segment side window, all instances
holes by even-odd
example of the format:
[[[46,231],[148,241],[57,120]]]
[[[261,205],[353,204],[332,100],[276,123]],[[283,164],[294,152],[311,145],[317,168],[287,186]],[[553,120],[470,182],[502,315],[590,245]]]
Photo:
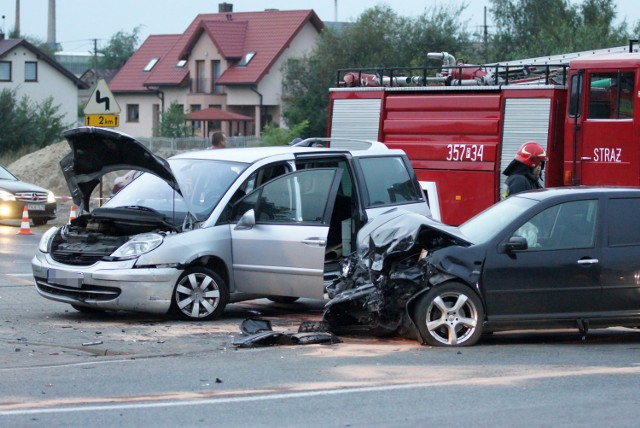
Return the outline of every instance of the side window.
[[[377,158],[361,158],[360,163],[361,164],[369,197],[369,206],[380,206],[404,203],[409,202],[415,202],[421,200],[421,195],[416,188],[404,163],[402,157],[381,157]]]
[[[253,208],[255,212],[256,223],[279,223],[288,224],[295,223],[318,224],[326,224],[327,220],[325,213],[332,185],[336,173],[336,169],[318,169],[292,173],[274,180],[259,188],[238,202],[233,212],[233,220],[237,221],[246,211]]]
[[[608,72],[606,73],[594,73],[590,75],[589,83],[589,107],[588,118],[593,119],[629,119],[633,117],[634,72]]]
[[[568,202],[551,207],[543,211],[532,218],[515,231],[513,235],[526,238],[530,250],[553,250],[591,247],[594,243],[598,200],[585,200]]]
[[[640,245],[640,223],[637,219],[637,214],[640,209],[640,199],[630,198],[623,198],[619,199],[610,199],[608,207],[609,216],[608,235],[608,246],[617,246]]]

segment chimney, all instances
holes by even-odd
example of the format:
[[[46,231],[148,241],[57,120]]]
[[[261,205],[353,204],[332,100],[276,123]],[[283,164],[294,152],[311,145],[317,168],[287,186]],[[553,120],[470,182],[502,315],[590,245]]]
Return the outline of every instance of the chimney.
[[[219,13],[229,13],[233,12],[233,4],[224,2],[225,3],[219,3]]]
[[[48,13],[48,23],[47,40],[47,44],[55,48],[56,44],[56,19],[55,12],[56,4],[55,0],[49,0]]]
[[[15,31],[16,37],[20,38],[20,0],[16,0],[16,4],[15,23]]]

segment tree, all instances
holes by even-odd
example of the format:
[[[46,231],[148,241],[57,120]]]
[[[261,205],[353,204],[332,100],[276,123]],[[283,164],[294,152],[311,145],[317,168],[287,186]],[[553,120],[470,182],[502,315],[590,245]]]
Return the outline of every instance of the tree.
[[[293,141],[296,138],[301,138],[300,136],[304,134],[309,122],[308,120],[304,120],[297,124],[290,129],[281,128],[275,125],[267,124],[261,134],[262,138],[262,145],[267,146],[286,145]]]
[[[120,31],[113,35],[105,48],[97,50],[102,56],[99,61],[99,68],[109,70],[111,69],[116,70],[121,68],[134,53],[139,43],[139,35],[140,27],[135,27],[131,33]]]
[[[38,104],[33,104],[25,95],[19,100],[15,90],[5,89],[0,92],[0,115],[3,119],[0,123],[0,152],[16,152],[22,149],[39,149],[51,144],[58,142],[62,139],[62,133],[69,125],[63,123],[63,115],[58,113],[60,107],[53,104],[53,98],[49,97]]]
[[[563,0],[492,0],[490,10],[497,28],[490,47],[491,56],[494,61],[500,61],[539,56],[625,45],[629,37],[626,21],[615,28],[616,7],[613,0],[586,0],[579,4]]]
[[[176,101],[172,101],[168,109],[161,113],[159,135],[160,137],[175,138],[185,137],[191,135],[191,128],[186,124],[188,118],[181,105]]]
[[[426,8],[423,14],[415,18],[400,17],[388,6],[379,5],[365,11],[355,22],[340,29],[325,28],[315,50],[305,57],[290,59],[283,67],[283,115],[288,125],[296,125],[308,119],[309,125],[302,137],[326,135],[329,95],[329,88],[336,85],[337,70],[343,68],[354,68],[407,67],[427,64],[427,51],[446,51],[452,53],[470,55],[472,51],[468,33],[458,19],[465,6]]]

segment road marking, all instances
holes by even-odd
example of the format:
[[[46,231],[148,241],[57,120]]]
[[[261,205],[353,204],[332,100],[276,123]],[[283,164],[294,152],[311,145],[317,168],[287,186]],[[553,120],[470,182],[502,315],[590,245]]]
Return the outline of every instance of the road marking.
[[[71,413],[112,410],[131,410],[174,407],[236,403],[247,403],[251,402],[342,395],[357,393],[383,392],[436,387],[482,385],[511,384],[525,381],[574,376],[628,375],[633,374],[640,375],[640,367],[587,367],[583,369],[572,370],[561,370],[557,372],[539,372],[530,374],[494,377],[474,378],[467,378],[432,382],[409,384],[346,387],[337,389],[325,389],[276,393],[268,391],[255,391],[241,395],[205,398],[201,399],[179,400],[174,393],[167,396],[158,396],[106,397],[93,399],[93,401],[103,400],[106,404],[89,404],[63,407],[59,401],[47,404],[27,403],[0,406],[5,408],[18,406],[27,407],[40,405],[42,407],[11,410],[0,410],[0,416],[15,416],[54,413]],[[234,393],[233,391],[214,392],[202,394],[217,395]],[[107,402],[121,401],[119,404],[107,404]],[[150,402],[141,402],[152,399],[156,401]],[[235,394],[242,394],[246,392],[242,391]],[[47,407],[57,405],[62,407]]]

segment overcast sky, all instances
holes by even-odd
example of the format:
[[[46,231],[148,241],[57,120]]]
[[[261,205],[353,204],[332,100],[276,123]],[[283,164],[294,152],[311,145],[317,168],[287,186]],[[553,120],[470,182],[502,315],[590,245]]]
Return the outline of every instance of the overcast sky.
[[[140,42],[151,34],[181,34],[199,13],[217,13],[220,1],[210,0],[116,0],[98,1],[76,0],[58,0],[56,6],[56,39],[66,51],[86,52],[93,49],[93,40],[98,38],[98,47],[103,47],[118,30],[130,33],[140,25]],[[241,0],[231,1],[235,12],[263,10],[267,8],[286,10],[313,9],[323,21],[353,21],[365,10],[377,4],[389,4],[399,15],[412,16],[422,13],[426,8],[438,4],[468,5],[462,20],[469,21],[470,31],[483,25],[485,7],[490,5],[489,0],[452,0],[448,2],[441,0],[380,0]],[[20,24],[21,34],[35,37],[43,41],[47,40],[47,16],[49,0],[20,0]],[[6,34],[15,28],[16,0],[0,0],[0,27]],[[631,25],[640,19],[640,0],[616,0],[618,19],[626,18]]]

